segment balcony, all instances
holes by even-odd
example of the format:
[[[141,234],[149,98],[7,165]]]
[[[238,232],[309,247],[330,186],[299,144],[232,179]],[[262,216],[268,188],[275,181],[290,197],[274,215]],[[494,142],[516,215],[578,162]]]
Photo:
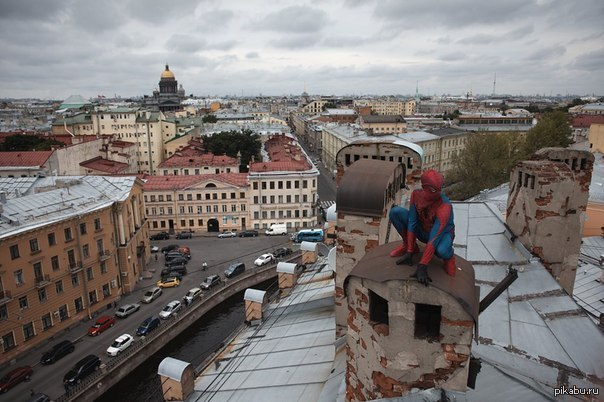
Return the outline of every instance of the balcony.
[[[109,257],[110,259],[111,254],[109,250],[99,251],[99,260],[102,261],[107,260]]]
[[[1,291],[0,292],[0,305],[3,305],[8,303],[12,300],[12,296],[10,291],[7,291],[3,290]]]
[[[35,284],[37,288],[40,288],[50,284],[50,276],[47,274],[43,275],[37,276],[35,278]]]
[[[83,268],[82,262],[80,261],[70,261],[69,264],[69,270],[71,274],[76,273],[82,270]]]

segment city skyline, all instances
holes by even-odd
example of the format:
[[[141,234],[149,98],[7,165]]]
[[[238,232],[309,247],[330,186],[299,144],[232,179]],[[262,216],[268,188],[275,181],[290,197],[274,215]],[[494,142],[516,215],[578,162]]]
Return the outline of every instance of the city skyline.
[[[360,95],[414,94],[417,85],[421,94],[489,94],[493,92],[519,95],[554,94],[602,95],[604,91],[604,61],[603,30],[597,27],[604,12],[604,3],[594,0],[577,3],[547,0],[500,2],[496,3],[461,0],[448,2],[347,0],[335,2],[306,1],[176,1],[168,2],[135,0],[102,2],[61,0],[38,2],[31,0],[0,4],[0,23],[3,74],[0,78],[0,97],[28,97],[63,99],[73,94],[89,97],[118,95],[123,97],[150,95],[157,85],[166,62],[186,91],[197,96],[233,95],[242,96],[299,94],[306,90],[309,94]]]

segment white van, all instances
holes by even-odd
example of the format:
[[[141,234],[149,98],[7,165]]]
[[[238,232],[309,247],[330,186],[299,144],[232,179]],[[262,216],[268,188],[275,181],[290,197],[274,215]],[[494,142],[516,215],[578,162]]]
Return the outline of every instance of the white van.
[[[287,228],[285,223],[281,223],[277,224],[272,224],[265,232],[265,234],[269,236],[274,235],[286,235],[287,233]]]

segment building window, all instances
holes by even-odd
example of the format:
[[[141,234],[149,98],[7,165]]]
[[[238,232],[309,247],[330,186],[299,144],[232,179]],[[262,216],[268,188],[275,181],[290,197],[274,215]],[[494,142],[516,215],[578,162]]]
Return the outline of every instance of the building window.
[[[442,307],[438,305],[416,304],[415,307],[415,322],[414,337],[417,339],[426,339],[430,341],[434,341],[438,340],[440,333],[441,311]]]
[[[193,206],[188,206],[188,213],[191,214],[193,213]]]
[[[58,256],[52,256],[51,259],[51,266],[53,271],[59,270],[60,269],[59,258]]]
[[[231,194],[230,192],[230,198],[232,199],[236,199],[236,193],[232,192]]]
[[[110,287],[109,284],[104,284],[102,287],[103,297],[106,298],[110,296],[111,295],[110,291]]]
[[[86,270],[86,272],[87,280],[90,281],[94,279],[93,273],[93,269],[92,267],[88,267]]]
[[[236,205],[234,204],[232,205],[231,206],[231,212],[236,212]]]
[[[106,274],[107,272],[107,266],[105,261],[102,261],[100,264],[100,270],[101,274]]]
[[[180,201],[184,201],[184,194],[179,194],[178,196],[178,200]]]
[[[246,207],[245,204],[240,204],[240,210],[241,212],[245,212],[246,211]]]
[[[213,205],[213,212],[216,213],[218,212],[218,205]]]
[[[10,251],[10,255],[12,260],[13,260],[20,257],[18,245],[13,245],[9,247]]]
[[[49,246],[53,246],[56,245],[56,237],[54,231],[53,233],[49,233],[47,236],[48,238],[48,242]]]
[[[57,294],[59,294],[63,292],[63,285],[62,280],[58,280],[60,281],[55,282],[55,289]]]
[[[208,200],[212,199],[211,198],[211,194],[210,193],[206,193],[205,195],[205,199]]]
[[[224,205],[223,203],[222,207],[222,211],[223,213],[228,211],[228,205]]]
[[[172,200],[172,199],[171,195],[166,195],[166,201],[171,202]]]
[[[85,235],[87,232],[86,223],[80,223],[79,227],[80,229],[80,233],[81,235]]]
[[[22,310],[29,308],[28,307],[28,300],[27,296],[23,296],[18,299],[19,304],[19,308]]]
[[[13,333],[11,332],[2,336],[2,342],[3,348],[5,352],[15,347],[16,346]]]
[[[185,208],[184,206],[180,206],[179,209],[180,214],[184,214],[185,212]]]
[[[52,326],[52,321],[51,314],[49,313],[46,314],[41,317],[42,323],[42,327],[44,331],[50,329]]]
[[[100,218],[95,218],[94,221],[94,225],[95,231],[98,231],[102,229],[101,222]]]
[[[61,321],[63,321],[69,318],[69,316],[67,306],[65,303],[64,305],[60,306],[59,309],[59,316]]]
[[[66,228],[64,229],[65,241],[69,241],[73,240],[71,228]]]
[[[258,190],[258,182],[254,182],[253,185],[253,190]]]
[[[194,221],[193,219],[189,219],[189,227],[193,227],[194,225]]]
[[[308,186],[308,182],[307,180],[303,180],[302,182],[303,186],[303,188],[307,188]]]
[[[221,199],[227,199],[227,193],[221,193]]]
[[[15,282],[17,286],[20,286],[24,284],[23,271],[20,269],[14,272]]]
[[[33,322],[31,322],[24,325],[23,326],[23,331],[24,337],[26,341],[34,337],[35,335],[34,329]]]
[[[261,187],[263,190],[267,189],[267,185],[266,182],[262,182],[261,185],[262,183]]]
[[[94,291],[89,292],[89,304],[92,305],[98,302],[97,298],[97,294],[96,290],[92,290]]]
[[[183,228],[187,225],[186,224],[185,220],[180,220],[180,224],[181,228]]]
[[[43,302],[47,300],[46,288],[42,288],[38,290],[38,297],[40,302]]]
[[[30,239],[29,244],[30,242],[30,249],[32,253],[36,253],[36,252],[40,251],[38,243],[37,238],[33,238],[35,239]]]
[[[192,201],[193,199],[193,195],[191,194],[187,194],[187,201]]]
[[[198,226],[202,227],[203,225],[203,219],[198,219]]]
[[[99,254],[103,254],[104,252],[104,248],[103,239],[99,239],[96,241],[97,249],[97,250]]]
[[[84,307],[83,306],[83,302],[82,297],[78,297],[78,298],[74,300],[74,304],[76,312],[78,312],[82,311]]]
[[[86,244],[82,246],[83,257],[85,258],[89,258],[90,256],[89,246],[90,245]]]
[[[289,181],[286,181],[286,189],[291,189],[291,181],[287,180]]]
[[[213,200],[217,200],[218,198],[218,193],[212,193],[212,198]]]
[[[244,192],[240,192],[239,197],[241,199],[245,198],[245,194]]]
[[[79,279],[77,273],[76,274],[72,274],[71,277],[72,286],[75,287],[77,287],[79,284]]]
[[[8,311],[6,305],[1,305],[0,308],[0,320],[4,320],[8,318]]]
[[[254,196],[253,198],[253,202],[254,204],[258,204],[259,198],[258,196]]]

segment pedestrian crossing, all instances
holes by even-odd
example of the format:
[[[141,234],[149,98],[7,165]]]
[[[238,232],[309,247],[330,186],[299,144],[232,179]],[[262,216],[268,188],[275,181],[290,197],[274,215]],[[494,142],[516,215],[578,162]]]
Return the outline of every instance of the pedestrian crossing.
[[[319,201],[318,206],[320,209],[327,210],[331,205],[335,204],[335,201]]]

